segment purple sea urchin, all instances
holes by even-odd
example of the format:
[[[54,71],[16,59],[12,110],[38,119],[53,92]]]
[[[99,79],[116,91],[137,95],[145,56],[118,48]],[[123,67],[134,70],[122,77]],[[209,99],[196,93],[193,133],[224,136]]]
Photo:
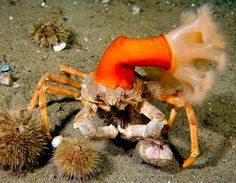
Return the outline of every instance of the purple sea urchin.
[[[55,151],[53,161],[56,168],[56,173],[58,177],[61,177],[70,180],[78,180],[82,181],[87,179],[91,176],[95,174],[99,169],[99,165],[101,161],[101,157],[98,151],[92,147],[92,145],[89,140],[82,138],[75,138],[71,139],[63,139],[62,141]]]
[[[0,113],[0,167],[6,170],[10,170],[16,173],[18,173],[29,170],[34,166],[38,164],[40,155],[44,150],[47,143],[46,136],[39,122],[32,120],[31,115],[25,114],[21,110],[19,117],[13,117],[7,113]]]
[[[57,20],[53,20],[51,21],[43,22],[39,24],[34,26],[30,34],[31,34],[32,40],[33,40],[41,47],[48,48],[50,47],[54,49],[55,51],[59,51],[63,49],[66,45],[67,40],[70,34],[65,28],[61,22]]]

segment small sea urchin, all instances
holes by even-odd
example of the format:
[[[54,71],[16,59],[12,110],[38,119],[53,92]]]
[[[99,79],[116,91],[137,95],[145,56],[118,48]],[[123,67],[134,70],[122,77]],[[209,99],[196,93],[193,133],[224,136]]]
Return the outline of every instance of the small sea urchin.
[[[26,116],[25,112],[21,111],[19,117],[13,117],[7,113],[0,113],[0,168],[6,170],[10,170],[13,172],[18,173],[29,170],[34,166],[39,163],[39,158],[41,154],[44,150],[47,143],[46,136],[39,122],[32,120],[31,115],[27,114]]]
[[[101,161],[101,157],[98,151],[92,147],[92,145],[89,141],[89,140],[82,138],[74,138],[70,139],[63,139],[55,151],[53,161],[56,168],[56,176],[64,178],[68,180],[77,180],[82,181],[87,179],[91,176],[95,174],[99,169],[99,165]]]
[[[53,20],[51,21],[43,22],[39,24],[34,26],[30,34],[31,34],[32,40],[34,40],[40,47],[49,48],[49,47],[54,49],[54,51],[59,51],[65,48],[66,44],[67,41],[70,34],[65,28],[61,22],[57,20]]]

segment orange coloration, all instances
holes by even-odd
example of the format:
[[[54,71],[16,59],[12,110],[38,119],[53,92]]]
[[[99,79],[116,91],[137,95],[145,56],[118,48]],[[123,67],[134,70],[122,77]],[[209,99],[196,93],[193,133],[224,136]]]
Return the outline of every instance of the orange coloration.
[[[145,39],[131,39],[124,36],[120,36],[111,43],[108,47],[103,55],[99,65],[98,66],[93,75],[95,84],[103,83],[102,84],[109,88],[115,88],[119,86],[125,89],[129,89],[132,88],[132,82],[134,79],[134,72],[135,66],[149,66],[160,67],[169,70],[172,65],[172,54],[171,49],[164,35],[154,37]]]

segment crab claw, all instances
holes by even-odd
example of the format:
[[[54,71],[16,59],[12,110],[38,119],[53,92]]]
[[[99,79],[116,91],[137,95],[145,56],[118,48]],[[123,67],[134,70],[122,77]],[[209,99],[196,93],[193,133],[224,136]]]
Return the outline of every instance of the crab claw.
[[[147,125],[131,125],[129,126],[125,129],[123,129],[119,124],[118,127],[118,131],[124,136],[126,137],[124,138],[130,139],[134,139],[143,138],[146,126]]]
[[[162,135],[162,131],[165,125],[167,125],[167,121],[164,119],[154,119],[152,120],[148,123],[144,133],[144,138],[157,138],[161,136]]]

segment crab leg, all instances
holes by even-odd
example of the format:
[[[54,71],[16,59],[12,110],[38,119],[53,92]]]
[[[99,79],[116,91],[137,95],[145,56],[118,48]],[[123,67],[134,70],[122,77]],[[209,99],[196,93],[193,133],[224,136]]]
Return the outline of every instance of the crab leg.
[[[171,111],[168,123],[169,128],[172,126],[177,114],[177,113],[181,107],[185,107],[189,125],[190,127],[191,145],[191,153],[187,160],[185,160],[185,161],[181,167],[181,168],[185,168],[189,166],[195,160],[199,153],[198,134],[198,122],[192,106],[191,104],[184,102],[183,98],[181,97],[180,93],[175,94],[177,95],[167,96],[163,96],[159,98],[159,99],[175,106]]]
[[[37,100],[39,96],[39,91],[46,82],[46,81],[50,81],[62,84],[65,84],[76,88],[80,88],[81,87],[79,82],[76,81],[66,76],[58,76],[51,74],[46,74],[42,76],[37,86],[36,90],[33,95],[31,100],[28,106],[28,110],[31,111],[34,109],[37,104]]]
[[[47,113],[47,109],[46,96],[44,91],[41,90],[38,92],[39,96],[39,103],[41,118],[42,127],[44,130],[48,139],[51,140],[52,138],[51,133],[50,135],[50,130],[48,124]]]
[[[69,66],[65,64],[61,64],[60,67],[60,71],[63,72],[67,73],[72,74],[79,77],[86,78],[87,76],[87,74],[86,73],[76,69],[72,67],[69,67]]]
[[[181,168],[185,168],[189,166],[196,158],[199,154],[199,150],[198,135],[198,122],[196,118],[196,116],[193,109],[192,105],[187,103],[186,106],[186,111],[189,124],[190,128],[191,142],[191,153],[187,160],[185,160],[185,161],[181,167]]]
[[[168,127],[170,128],[172,127],[175,120],[178,112],[180,109],[181,108],[185,106],[183,105],[185,105],[183,100],[180,94],[181,93],[176,93],[176,95],[161,96],[157,98],[160,99],[158,100],[164,101],[170,104],[174,105],[174,106],[171,110],[170,115],[168,121]]]
[[[52,139],[49,128],[47,116],[47,106],[46,97],[46,93],[51,93],[55,94],[64,95],[73,96],[75,98],[79,98],[80,96],[80,92],[74,91],[69,89],[59,88],[61,87],[47,86],[42,86],[40,90],[38,91],[39,99],[39,104],[41,116],[42,126],[47,135],[48,139]]]
[[[117,136],[118,132],[118,131],[113,125],[105,126],[101,126],[97,125],[91,121],[89,119],[93,117],[94,116],[96,112],[89,107],[87,106],[86,106],[81,109],[81,110],[76,116],[74,126],[75,130],[77,128],[79,128],[81,132],[86,138],[95,139],[103,139],[114,138]]]
[[[150,119],[151,121],[146,125],[131,125],[126,128],[127,129],[123,129],[119,126],[118,125],[118,129],[127,139],[154,138],[158,138],[162,133],[162,131],[167,124],[167,122],[165,118],[163,113],[153,105],[147,102],[147,101],[143,101],[141,105],[140,112]]]

